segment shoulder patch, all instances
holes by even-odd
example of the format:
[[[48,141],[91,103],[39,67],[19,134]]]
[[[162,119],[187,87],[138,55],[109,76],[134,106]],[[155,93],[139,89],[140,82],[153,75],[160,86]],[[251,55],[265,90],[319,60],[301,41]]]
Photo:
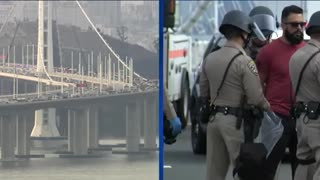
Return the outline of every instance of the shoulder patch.
[[[252,60],[250,60],[247,64],[249,68],[249,69],[253,74],[257,76],[258,74],[258,73],[255,62]]]

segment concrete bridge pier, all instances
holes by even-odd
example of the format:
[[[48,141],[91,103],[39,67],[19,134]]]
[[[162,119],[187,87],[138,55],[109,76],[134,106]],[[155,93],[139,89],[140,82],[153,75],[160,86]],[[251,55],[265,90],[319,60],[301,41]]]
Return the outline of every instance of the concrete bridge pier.
[[[16,116],[16,125],[17,123],[16,130],[16,157],[26,157],[30,156],[30,135],[27,130],[27,125],[28,117],[26,114],[22,116]]]
[[[67,132],[68,134],[68,109],[62,108],[56,108],[57,115],[56,117],[58,130],[61,136],[63,137],[67,137],[68,136]]]
[[[88,154],[89,143],[92,147],[96,147],[98,146],[97,137],[97,132],[98,126],[99,125],[91,123],[90,125],[89,120],[96,119],[91,117],[98,117],[95,110],[91,110],[91,108],[86,107],[82,107],[80,108],[68,108],[68,152],[69,153],[60,155],[60,157],[72,158],[75,157],[101,157],[101,155],[93,154]],[[96,126],[96,129],[95,133],[93,132],[95,129]],[[92,131],[90,135],[90,130]]]
[[[7,115],[2,115],[0,116],[1,128],[1,161],[14,161],[15,159],[14,151],[15,141],[14,137],[15,133],[14,123],[16,118],[17,118],[17,115],[13,115],[5,114]]]
[[[78,109],[76,110],[75,111],[75,116],[74,133],[74,138],[73,149],[74,155],[86,155],[88,154],[88,150],[87,146],[88,142],[87,136],[88,132],[87,127],[87,123],[88,109]]]
[[[143,101],[143,110],[144,130],[144,149],[149,150],[156,150],[157,148],[156,137],[158,133],[158,131],[156,128],[156,123],[158,123],[158,116],[156,112],[156,100],[154,99],[151,100],[145,99]]]
[[[73,152],[74,142],[75,142],[74,140],[75,134],[74,136],[75,122],[75,112],[69,109],[68,112],[68,150],[69,152]]]
[[[0,95],[4,95],[4,79],[2,78],[0,78]]]
[[[36,110],[35,113],[35,121],[34,126],[31,133],[31,137],[33,144],[34,147],[39,148],[49,149],[54,148],[58,148],[56,147],[63,145],[60,143],[62,138],[57,128],[56,121],[56,109],[54,108],[48,108],[46,109]]]
[[[94,150],[99,148],[98,137],[98,109],[94,107],[84,107],[82,108],[69,108],[68,111],[68,153],[60,155],[60,157],[102,157],[98,154],[89,154],[88,151],[90,149]]]
[[[99,148],[99,115],[98,111],[99,111],[98,107],[91,107],[86,111],[88,112],[87,117],[87,124],[88,130],[87,128],[88,133],[88,137],[87,135],[88,141],[88,148],[91,149],[95,149]]]
[[[50,108],[46,109],[38,110],[35,112],[35,125],[32,131],[31,136],[36,137],[44,137],[48,138],[53,137],[60,137],[60,134],[57,128],[56,123],[56,109],[54,108]]]
[[[136,103],[129,103],[125,106],[126,130],[126,139],[127,143],[126,150],[129,152],[139,152],[140,148],[139,149],[140,141],[140,128],[141,110],[141,106],[139,106],[140,103],[138,102],[134,102]]]

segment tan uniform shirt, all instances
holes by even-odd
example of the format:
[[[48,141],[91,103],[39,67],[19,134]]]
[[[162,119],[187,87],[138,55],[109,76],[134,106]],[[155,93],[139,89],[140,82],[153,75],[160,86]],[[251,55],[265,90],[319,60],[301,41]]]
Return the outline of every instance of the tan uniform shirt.
[[[164,99],[164,110],[166,117],[168,120],[172,120],[177,117],[175,110],[172,104],[169,99],[167,90],[165,87],[164,96],[165,94]]]
[[[320,53],[313,58],[305,69],[302,77],[299,90],[297,95],[296,100],[304,102],[315,101],[320,102]],[[290,60],[289,66],[290,74],[291,81],[293,85],[294,91],[295,93],[298,81],[299,75],[303,67],[312,54],[320,50],[320,42],[316,40],[311,39],[307,45],[297,51],[293,55]]]
[[[228,64],[233,57],[241,51],[242,55],[238,56],[233,62],[230,67],[224,83],[219,95],[213,104],[221,106],[239,107],[240,105],[241,98],[244,94],[246,97],[246,102],[249,104],[255,105],[265,110],[269,110],[270,106],[263,94],[262,88],[260,82],[256,66],[254,62],[251,58],[247,56],[243,48],[232,42],[228,41],[226,45],[220,49],[208,55],[203,64],[202,71],[200,77],[200,93],[202,97],[211,97],[211,101],[215,99],[217,90],[222,80],[223,76]]]

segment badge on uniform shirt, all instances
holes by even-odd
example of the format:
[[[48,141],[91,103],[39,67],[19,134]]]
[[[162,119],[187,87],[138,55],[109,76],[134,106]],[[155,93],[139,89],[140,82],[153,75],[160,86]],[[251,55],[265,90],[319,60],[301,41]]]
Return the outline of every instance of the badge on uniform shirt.
[[[250,70],[254,75],[258,75],[258,72],[254,61],[252,60],[247,63],[249,64],[247,64]]]

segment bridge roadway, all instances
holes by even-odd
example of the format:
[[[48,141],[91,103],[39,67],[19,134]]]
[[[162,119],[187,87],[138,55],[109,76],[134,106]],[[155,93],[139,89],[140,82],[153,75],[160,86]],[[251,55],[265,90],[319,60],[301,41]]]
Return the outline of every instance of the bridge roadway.
[[[98,111],[105,108],[114,108],[115,103],[123,105],[126,122],[126,132],[127,144],[126,148],[121,150],[121,152],[140,152],[140,127],[140,121],[142,120],[144,124],[144,149],[157,149],[156,140],[157,134],[156,123],[158,123],[157,108],[158,90],[152,90],[143,92],[111,95],[92,97],[87,97],[71,99],[63,99],[47,101],[26,102],[11,104],[0,104],[1,142],[1,161],[10,161],[15,160],[15,157],[30,157],[30,134],[27,133],[27,124],[34,120],[29,118],[34,110],[48,108],[62,107],[68,110],[68,151],[75,156],[88,156],[88,149],[99,149],[98,122]],[[17,153],[15,156],[15,146],[16,145]],[[17,138],[14,140],[15,132]],[[17,126],[15,129],[14,122]]]
[[[26,98],[31,97],[36,97],[38,96],[38,92],[34,92],[32,93],[22,93],[15,95],[18,97]],[[60,93],[61,91],[61,89],[56,89],[58,90],[52,90],[43,92],[45,93],[45,95]],[[0,102],[1,104],[1,99],[7,98],[11,98],[14,96],[12,95],[0,95]],[[72,89],[64,89],[63,93],[64,92],[69,91],[72,91]]]
[[[52,81],[48,79],[41,78],[30,76],[18,74],[8,73],[4,72],[0,72],[0,76],[5,77],[21,79],[31,81],[43,83],[47,85],[59,86],[64,85],[62,86],[73,87],[71,86],[76,87],[76,84],[72,83],[61,82],[57,81]]]
[[[149,90],[149,91],[129,93],[116,94],[108,95],[104,95],[84,97],[80,97],[63,99],[59,99],[39,101],[27,102],[12,103],[4,104],[0,104],[0,114],[2,113],[6,113],[10,111],[16,111],[35,110],[48,108],[63,107],[63,106],[67,107],[90,106],[99,106],[107,104],[109,102],[115,101],[117,102],[121,101],[125,103],[130,99],[149,98],[154,97],[154,98],[158,97],[158,90]]]
[[[66,78],[76,80],[82,80],[91,83],[96,84],[100,84],[100,81],[102,85],[108,85],[115,84],[116,86],[118,85],[127,84],[129,83],[126,83],[114,80],[110,80],[105,78],[103,77],[102,76],[101,81],[99,77],[89,76],[83,76],[78,74],[74,74],[58,72],[53,72],[55,73],[50,73],[48,74],[52,77],[62,78]]]
[[[39,82],[44,83],[48,85],[61,86],[61,85],[71,87],[77,85],[74,83],[60,82],[59,80],[53,81],[49,80],[48,78],[38,77],[36,71],[35,67],[27,68],[20,67],[18,63],[15,65],[19,67],[5,66],[0,66],[0,69],[2,69],[2,73],[0,70],[0,76],[14,78],[22,79],[30,81]],[[65,73],[61,72],[51,72],[53,73],[49,73],[50,77],[62,78],[66,78],[81,81],[85,81],[89,83],[107,85],[113,85],[118,87],[120,85],[129,85],[129,82],[121,82],[117,80],[113,80],[103,76],[101,78],[99,77],[82,75],[78,74]],[[124,78],[128,79],[128,75],[127,77],[122,76],[123,80]],[[3,70],[10,71],[8,72],[3,72]],[[16,76],[13,72],[14,69],[16,73]],[[34,76],[26,75],[24,74],[26,74],[30,74]]]

